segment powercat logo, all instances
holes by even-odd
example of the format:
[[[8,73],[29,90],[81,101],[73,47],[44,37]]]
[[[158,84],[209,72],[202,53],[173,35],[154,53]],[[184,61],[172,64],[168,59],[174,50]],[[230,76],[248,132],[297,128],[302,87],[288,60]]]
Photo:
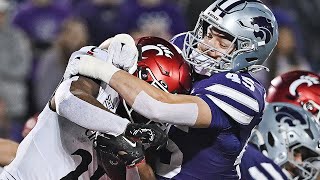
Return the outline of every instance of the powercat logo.
[[[253,29],[253,33],[256,38],[259,38],[267,44],[269,42],[273,36],[274,28],[271,20],[261,16],[257,16],[259,17],[252,17],[254,18],[240,20],[238,21],[241,26],[248,28]]]
[[[254,17],[252,23],[253,26],[255,31],[254,32],[255,37],[259,37],[263,40],[264,40],[266,44],[269,42],[273,35],[273,27],[270,20],[264,17]]]
[[[289,107],[283,106],[277,106],[275,107],[276,115],[276,121],[280,123],[286,124],[291,127],[297,127],[295,126],[304,127],[304,129],[309,129],[309,125],[306,119],[302,114],[295,110]]]

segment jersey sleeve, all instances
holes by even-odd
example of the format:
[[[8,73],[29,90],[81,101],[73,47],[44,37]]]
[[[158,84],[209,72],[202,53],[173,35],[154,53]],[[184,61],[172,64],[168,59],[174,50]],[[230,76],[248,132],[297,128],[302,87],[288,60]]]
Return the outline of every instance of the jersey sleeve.
[[[223,123],[218,121],[225,119],[221,117],[221,113],[217,112],[222,111],[226,114],[233,120],[242,125],[246,125],[251,124],[252,120],[260,116],[264,108],[264,97],[265,91],[258,81],[257,81],[252,77],[248,74],[244,73],[243,74],[227,73],[218,73],[207,79],[199,82],[196,86],[193,93],[203,99],[209,106],[211,110],[212,114],[212,121],[216,121],[216,123]]]

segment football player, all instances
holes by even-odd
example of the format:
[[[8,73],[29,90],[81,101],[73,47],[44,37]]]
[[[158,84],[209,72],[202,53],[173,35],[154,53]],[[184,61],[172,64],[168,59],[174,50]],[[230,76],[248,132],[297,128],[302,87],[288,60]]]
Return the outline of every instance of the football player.
[[[299,106],[303,107],[307,111],[313,114],[313,115],[320,124],[320,76],[317,74],[312,72],[306,71],[296,70],[298,71],[293,71],[285,73],[273,79],[269,88],[268,91],[266,100],[271,103],[272,102],[285,102],[293,104]]]
[[[261,65],[268,57],[277,43],[278,37],[278,30],[277,23],[273,14],[261,1],[255,0],[250,1],[226,0],[217,0],[200,15],[199,20],[194,30],[175,37],[173,41],[182,51],[183,58],[192,65],[195,73],[202,77],[202,80],[197,80],[194,84],[190,95],[175,95],[163,92],[140,79],[112,65],[95,58],[81,57],[74,66],[72,73],[78,73],[101,80],[107,83],[118,92],[135,111],[152,120],[158,122],[173,124],[168,133],[170,139],[168,151],[163,152],[156,168],[156,172],[160,179],[172,178],[179,179],[238,179],[236,167],[241,158],[242,152],[253,128],[260,122],[264,107],[265,90],[261,84],[249,74],[265,68]]]
[[[288,179],[316,179],[320,178],[319,174],[320,170],[319,168],[320,150],[319,141],[320,143],[320,127],[312,115],[312,114],[306,111],[301,107],[287,103],[270,103],[266,108],[263,119],[254,132],[250,141],[262,152],[282,168]],[[251,176],[245,176],[244,179],[281,179],[280,172],[275,170],[275,167],[270,163],[264,162],[259,165],[251,167],[247,166],[240,169],[244,171],[244,174],[250,174],[253,178],[247,178]],[[242,159],[242,162],[246,163],[246,159]]]
[[[174,46],[167,41],[156,37],[146,37],[140,39],[137,44],[137,47],[141,47],[141,60],[138,61],[138,69],[135,75],[139,78],[147,82],[153,86],[169,93],[185,94],[190,92],[191,83],[190,68],[179,53]],[[146,179],[150,180],[154,177],[153,170],[144,162],[144,154],[141,146],[137,143],[131,142],[129,137],[115,137],[102,133],[97,133],[95,144],[98,156],[102,166],[106,171],[108,175],[111,179],[124,179],[126,175],[133,179],[133,173],[135,168],[139,166],[138,170],[144,169],[140,179]],[[143,117],[126,104],[124,100],[123,106],[126,112],[123,116],[128,116],[132,121],[140,123],[156,123]],[[147,155],[146,159],[149,164],[153,164],[155,152],[151,148],[147,150]],[[157,123],[156,124],[165,130],[168,125]],[[125,172],[125,165],[129,166],[127,174]],[[120,106],[117,111],[119,114],[122,106]],[[122,160],[120,158],[121,154],[123,155]],[[123,153],[118,154],[119,150]],[[127,152],[124,155],[123,152]]]
[[[127,134],[135,130],[144,129],[148,130],[148,133],[140,134],[149,140],[148,136],[152,136],[154,142],[159,140],[157,132],[162,138],[163,131],[156,126],[133,124],[127,119],[119,117],[112,113],[115,111],[119,103],[119,96],[112,88],[104,83],[98,81],[87,77],[77,75],[70,78],[64,78],[51,99],[42,112],[38,116],[39,120],[35,126],[19,145],[15,159],[6,167],[0,176],[0,179],[25,179],[40,180],[44,179],[48,180],[67,179],[108,179],[102,168],[98,166],[96,154],[92,144],[96,131],[112,134],[116,136],[125,132]],[[134,40],[128,35],[121,34],[116,36],[110,41],[110,45],[107,51],[96,47],[85,47],[72,54],[69,64],[78,61],[78,57],[83,54],[97,57],[111,64],[112,63],[130,72],[134,72],[136,68],[136,63],[138,55]]]

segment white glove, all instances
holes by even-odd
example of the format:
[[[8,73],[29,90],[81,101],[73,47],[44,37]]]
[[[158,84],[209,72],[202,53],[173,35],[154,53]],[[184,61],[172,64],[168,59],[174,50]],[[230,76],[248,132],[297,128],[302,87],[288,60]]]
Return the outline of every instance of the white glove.
[[[73,75],[79,74],[78,73],[78,61],[79,61],[81,56],[86,55],[90,55],[99,59],[103,61],[108,61],[108,52],[99,48],[98,48],[95,46],[84,46],[86,47],[82,47],[80,50],[76,51],[70,56],[69,61],[64,74],[64,79],[68,79]]]
[[[102,43],[99,47],[104,49],[107,48],[108,54],[108,62],[112,62],[112,64],[119,68],[124,70],[132,74],[136,71],[137,67],[138,56],[138,52],[137,48],[133,39],[130,35],[126,34],[119,34],[114,37],[108,39]]]
[[[64,73],[63,78],[64,80],[69,79],[72,75],[76,75],[78,73],[77,64],[80,59],[81,55],[85,55],[87,53],[84,51],[78,50],[80,51],[77,51],[73,52],[69,59],[66,69]]]
[[[68,79],[73,75],[80,73],[82,75],[88,76],[93,78],[97,78],[96,75],[99,74],[101,75],[107,71],[100,67],[93,67],[94,63],[97,66],[97,64],[101,65],[101,62],[96,63],[88,62],[90,65],[86,71],[79,71],[79,61],[85,61],[90,59],[92,61],[101,60],[111,64],[132,74],[136,71],[137,68],[138,52],[133,39],[130,35],[124,34],[119,34],[112,38],[110,38],[103,42],[98,48],[94,46],[87,46],[82,48],[78,51],[74,52],[71,56],[64,75],[64,79]],[[81,68],[86,68],[86,62],[82,62]],[[88,57],[89,55],[95,58]],[[102,72],[95,72],[100,70]],[[83,72],[86,72],[85,75]]]

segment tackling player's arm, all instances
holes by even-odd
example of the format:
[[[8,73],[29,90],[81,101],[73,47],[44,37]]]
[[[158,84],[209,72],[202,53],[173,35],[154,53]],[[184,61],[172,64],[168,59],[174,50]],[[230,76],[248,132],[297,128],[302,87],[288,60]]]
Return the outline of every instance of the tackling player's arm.
[[[127,102],[131,106],[139,113],[154,120],[163,121],[164,120],[169,123],[192,126],[201,128],[205,128],[209,126],[211,122],[212,116],[210,108],[206,102],[199,97],[190,95],[185,95],[173,94],[167,93],[130,74],[123,71],[119,71],[112,75],[109,85],[117,91]]]
[[[80,61],[78,61],[76,67],[77,73],[97,79],[101,80],[107,83],[120,94],[135,111],[149,119],[158,122],[162,122],[179,125],[191,126],[201,128],[205,128],[210,126],[212,117],[209,105],[202,99],[196,96],[172,94],[164,92],[161,90],[156,88],[144,81],[124,71],[117,68],[111,64],[102,61],[94,57],[85,55],[80,57]]]

